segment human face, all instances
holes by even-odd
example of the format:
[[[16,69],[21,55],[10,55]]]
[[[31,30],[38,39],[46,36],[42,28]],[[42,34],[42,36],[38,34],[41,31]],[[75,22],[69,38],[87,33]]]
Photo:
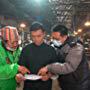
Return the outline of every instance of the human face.
[[[10,42],[11,41],[7,40],[7,47],[14,49],[16,49],[18,46],[18,41],[14,41]]]
[[[43,43],[45,35],[45,31],[44,33],[41,29],[37,29],[39,30],[33,31],[31,32],[31,36],[34,43],[39,46],[40,45]]]
[[[18,45],[18,41],[12,41],[12,42],[9,40],[5,40],[4,43],[3,43],[7,50],[11,51],[15,51],[17,48],[19,44]]]
[[[64,43],[65,39],[66,41],[67,36],[66,35],[62,36],[60,32],[52,32],[52,37],[53,39],[61,42],[62,43]]]

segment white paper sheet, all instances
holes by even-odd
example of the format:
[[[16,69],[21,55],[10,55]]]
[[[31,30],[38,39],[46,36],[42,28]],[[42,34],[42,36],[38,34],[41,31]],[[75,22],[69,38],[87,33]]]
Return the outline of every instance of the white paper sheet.
[[[25,77],[25,79],[32,80],[37,80],[41,79],[41,76],[33,74],[27,74],[23,77]]]

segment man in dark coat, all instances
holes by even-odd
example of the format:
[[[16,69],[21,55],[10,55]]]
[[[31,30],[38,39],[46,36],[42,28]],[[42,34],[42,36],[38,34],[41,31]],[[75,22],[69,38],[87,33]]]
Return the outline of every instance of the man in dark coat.
[[[88,77],[89,69],[88,65],[84,51],[84,49],[83,45],[72,38],[68,36],[68,30],[65,26],[61,25],[57,24],[59,25],[54,26],[53,29],[52,33],[53,41],[54,45],[57,47],[58,59],[59,59],[58,62],[51,64],[47,65],[46,67],[42,68],[41,69],[39,72],[39,74],[44,74],[48,71],[52,73],[57,74],[59,75],[59,79],[60,85],[62,89],[63,90],[88,90]]]
[[[45,43],[44,44],[45,30],[42,24],[38,22],[34,22],[31,26],[30,28],[31,36],[33,41],[34,42],[30,44],[25,47],[22,51],[20,57],[19,64],[26,67],[30,70],[31,74],[36,74],[36,76],[40,68],[48,64],[52,63],[56,61],[56,53],[53,47],[50,46]],[[42,81],[41,79],[39,80],[34,80],[36,81],[30,80],[26,80],[24,83],[24,90],[51,90],[52,86],[52,81],[50,78],[49,80],[47,76],[43,76]],[[47,80],[47,81],[44,80],[48,79]]]

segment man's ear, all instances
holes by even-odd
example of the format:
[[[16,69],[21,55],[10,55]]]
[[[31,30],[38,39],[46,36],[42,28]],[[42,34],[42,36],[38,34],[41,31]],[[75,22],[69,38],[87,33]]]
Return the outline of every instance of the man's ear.
[[[66,35],[63,36],[63,41],[65,41],[66,40],[68,36]]]
[[[67,39],[67,35],[64,35],[64,39],[66,40]]]

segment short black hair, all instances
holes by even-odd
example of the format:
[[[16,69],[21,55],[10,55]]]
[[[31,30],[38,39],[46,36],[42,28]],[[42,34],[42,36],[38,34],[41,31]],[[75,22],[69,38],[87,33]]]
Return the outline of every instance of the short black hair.
[[[30,31],[36,31],[40,29],[41,29],[44,33],[45,29],[42,23],[36,21],[31,24]]]
[[[51,30],[53,31],[51,32],[59,32],[62,36],[67,35],[68,35],[68,28],[66,26],[59,24],[57,24],[53,26]]]

